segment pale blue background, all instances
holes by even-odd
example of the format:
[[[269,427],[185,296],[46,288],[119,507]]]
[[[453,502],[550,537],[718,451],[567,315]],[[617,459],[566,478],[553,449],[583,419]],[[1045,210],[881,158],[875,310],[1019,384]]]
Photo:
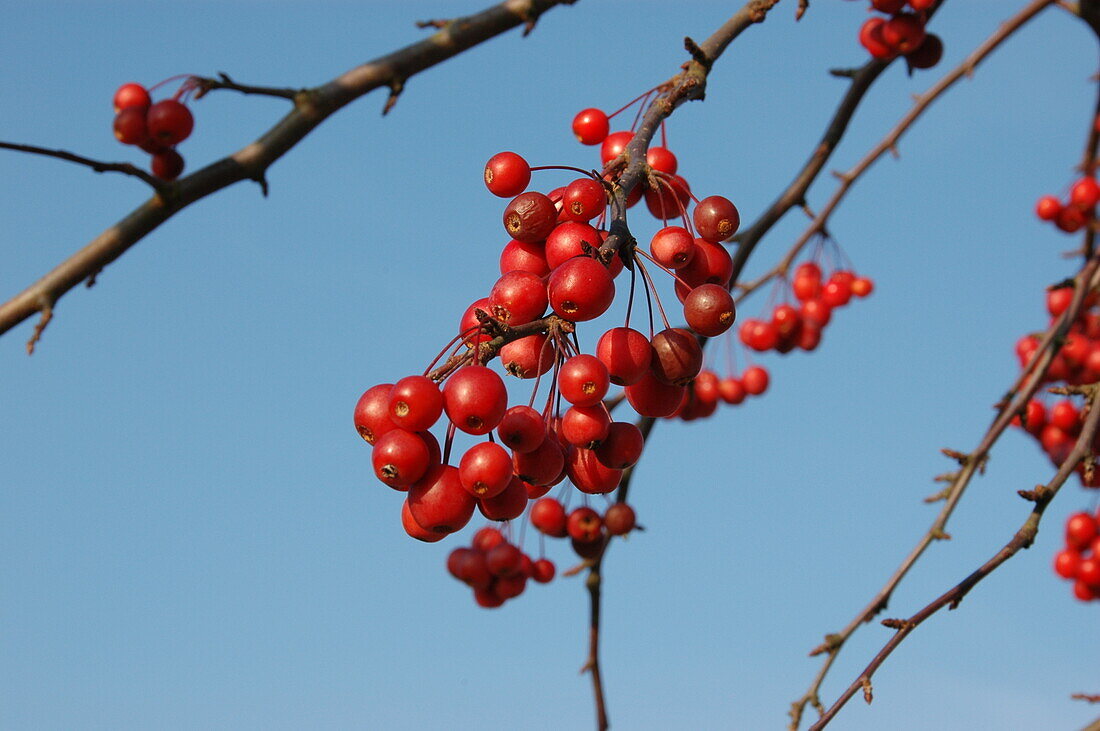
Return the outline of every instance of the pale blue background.
[[[350,425],[353,402],[366,387],[420,370],[453,333],[462,310],[495,280],[502,204],[481,186],[483,161],[508,148],[540,164],[596,165],[595,152],[572,142],[568,122],[582,106],[615,107],[676,72],[683,35],[705,38],[739,3],[582,2],[547,14],[529,39],[514,32],[413,79],[394,112],[381,119],[382,94],[361,100],[326,123],[270,171],[271,198],[244,183],[188,208],[106,270],[95,287],[65,296],[35,357],[23,354],[29,323],[0,338],[0,727],[7,729],[590,728],[589,678],[576,674],[585,656],[587,597],[578,578],[535,587],[499,611],[480,610],[442,564],[459,537],[429,547],[406,538],[398,521],[400,498],[369,476],[369,453]],[[929,523],[931,476],[951,467],[938,448],[971,449],[1016,372],[1012,345],[1021,334],[1045,326],[1042,288],[1074,271],[1059,254],[1079,244],[1033,218],[1034,199],[1070,184],[1093,105],[1096,42],[1084,24],[1051,9],[939,102],[901,145],[901,161],[886,160],[859,183],[830,226],[849,255],[878,284],[875,296],[836,314],[817,353],[759,358],[774,374],[767,396],[697,424],[658,424],[632,494],[646,532],[615,548],[606,562],[604,666],[612,722],[617,729],[777,729],[819,665],[804,654],[861,608]],[[63,147],[104,159],[145,160],[112,139],[110,98],[119,83],[225,71],[244,82],[308,86],[422,36],[412,21],[471,12],[481,2],[8,2],[0,2],[0,139]],[[1053,504],[1037,544],[977,588],[958,609],[923,625],[875,677],[875,705],[852,701],[836,729],[1077,728],[1096,713],[1068,695],[1096,691],[1097,605],[1080,605],[1049,567],[1066,514],[1096,502],[1074,483]],[[817,0],[797,26],[791,0],[738,40],[716,67],[705,103],[685,106],[669,125],[670,142],[696,192],[729,195],[751,221],[808,156],[845,85],[824,70],[866,60],[855,39],[865,4]],[[0,153],[0,298],[13,295],[146,197],[142,184],[51,160]],[[893,600],[887,616],[907,615],[968,573],[1007,540],[1029,510],[1014,492],[1046,480],[1052,470],[1029,438],[1008,434],[948,527],[955,540],[935,546]],[[911,78],[895,66],[871,92],[831,167],[849,167],[925,89],[1023,2],[949,2],[934,23],[947,48],[944,66]],[[196,131],[181,149],[192,171],[246,144],[283,114],[283,102],[218,92],[196,104]],[[890,634],[875,624],[859,631],[824,688],[834,698]],[[784,251],[806,222],[797,210],[766,239],[750,270],[755,274]],[[819,208],[835,184],[824,175],[809,198]],[[545,173],[535,183],[548,189],[569,179]],[[759,314],[765,295],[747,302],[741,317]],[[553,544],[550,557],[567,566],[569,550]]]

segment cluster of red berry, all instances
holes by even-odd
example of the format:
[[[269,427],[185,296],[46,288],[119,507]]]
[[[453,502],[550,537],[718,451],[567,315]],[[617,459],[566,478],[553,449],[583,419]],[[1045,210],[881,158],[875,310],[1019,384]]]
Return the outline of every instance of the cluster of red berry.
[[[942,59],[943,47],[941,38],[924,30],[927,18],[926,12],[935,4],[934,0],[871,0],[871,9],[888,14],[889,18],[877,16],[868,19],[859,30],[859,43],[876,59],[892,59],[898,56],[905,56],[910,69],[926,69],[934,66]],[[912,12],[904,12],[907,4]]]
[[[113,125],[115,137],[122,143],[137,146],[152,156],[150,165],[153,175],[164,180],[175,180],[184,170],[184,160],[174,147],[191,135],[194,122],[193,117],[187,106],[176,98],[172,98],[153,103],[148,90],[136,83],[126,83],[117,90],[114,97],[114,107],[116,114]]]
[[[874,290],[872,279],[857,276],[849,270],[836,268],[824,282],[821,268],[814,260],[798,264],[791,282],[791,291],[800,304],[797,308],[786,301],[774,306],[770,320],[756,318],[744,319],[739,329],[740,340],[746,346],[758,352],[773,350],[785,355],[796,347],[811,352],[819,345],[823,329],[830,323],[833,311],[848,304],[853,296],[866,297]]]
[[[447,567],[452,576],[473,588],[475,601],[482,607],[491,608],[499,607],[507,600],[519,596],[525,590],[528,579],[533,579],[539,583],[547,583],[552,580],[556,572],[555,565],[547,558],[533,560],[518,547],[508,541],[500,530],[486,526],[477,531],[472,538],[471,546],[455,548],[448,556]]]
[[[684,225],[664,227],[653,239],[650,256],[628,235],[615,252],[600,249],[611,234],[605,227],[609,196],[623,167],[613,159],[602,176],[571,168],[533,168],[517,153],[503,151],[487,161],[483,180],[491,193],[510,200],[503,213],[504,230],[511,239],[500,254],[500,276],[486,296],[470,304],[460,320],[459,332],[423,373],[369,388],[356,404],[354,421],[359,434],[373,446],[372,465],[378,480],[406,494],[401,523],[411,536],[431,543],[465,527],[476,509],[492,522],[519,519],[534,499],[530,521],[546,535],[570,536],[580,556],[601,548],[604,535],[621,535],[633,528],[634,510],[619,502],[601,516],[587,505],[587,494],[607,494],[619,486],[624,470],[636,463],[645,445],[641,432],[632,422],[613,421],[605,399],[612,384],[624,387],[625,398],[640,415],[664,417],[680,409],[703,365],[700,337],[723,334],[734,324],[735,312],[729,289],[733,261],[719,242],[735,233],[740,220],[734,204],[719,195],[697,201],[689,219],[690,196],[671,203]],[[643,259],[675,276],[689,329],[669,327],[648,337],[627,324],[603,331],[593,354],[581,353],[576,325],[606,313],[615,298],[615,277],[629,266],[631,277],[640,277],[647,296],[657,296]],[[550,581],[554,565],[547,560],[532,561],[494,530],[479,532],[472,546],[451,553],[450,572],[473,587],[478,604],[494,607],[523,591],[527,578]],[[570,169],[585,175],[548,194],[527,190],[534,169]],[[503,378],[483,363],[496,354],[506,374],[535,381],[529,404],[511,405]],[[650,149],[649,193],[662,186],[675,169],[675,158]],[[561,501],[543,496],[567,477],[586,502],[567,516]],[[471,446],[452,464],[450,451],[457,431],[489,439]],[[533,407],[543,375],[554,371],[543,411]],[[446,414],[447,434],[443,447],[430,430]]]
[[[1074,581],[1073,590],[1074,596],[1081,601],[1088,601],[1100,599],[1100,528],[1096,516],[1087,512],[1078,512],[1068,517],[1065,528],[1065,548],[1056,554],[1054,562],[1054,570],[1060,577]]]
[[[768,371],[760,365],[749,366],[738,378],[730,374],[721,379],[714,371],[707,369],[702,370],[691,385],[687,397],[678,410],[666,418],[674,419],[678,418],[683,421],[690,421],[711,416],[715,412],[720,401],[730,405],[739,405],[749,396],[761,395],[767,390],[770,379]]]
[[[1052,360],[1045,375],[1044,383],[1078,385],[1100,381],[1100,311],[1094,307],[1096,297],[1088,297],[1081,314],[1071,325],[1063,344]],[[1034,398],[1028,404],[1023,415],[1015,417],[1013,423],[1035,437],[1044,451],[1056,466],[1062,465],[1080,434],[1084,413],[1069,399],[1060,400],[1048,406],[1042,398]],[[1048,290],[1046,298],[1047,309],[1052,317],[1059,317],[1070,305],[1075,291],[1072,287],[1063,286]],[[1039,346],[1039,337],[1030,333],[1016,342],[1016,353],[1022,368],[1026,368]],[[1100,475],[1085,483],[1083,468],[1079,468],[1078,473],[1087,487],[1100,487]]]
[[[1064,204],[1054,195],[1043,195],[1036,204],[1036,214],[1041,220],[1053,222],[1057,228],[1067,233],[1073,233],[1079,230],[1094,218],[1095,207],[1100,201],[1100,185],[1091,175],[1079,179],[1071,186],[1067,200]]]

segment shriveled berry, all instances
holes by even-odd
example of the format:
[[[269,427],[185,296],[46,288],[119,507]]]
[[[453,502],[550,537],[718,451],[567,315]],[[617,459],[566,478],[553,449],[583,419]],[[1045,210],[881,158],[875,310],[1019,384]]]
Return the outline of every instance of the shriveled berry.
[[[543,241],[556,225],[558,212],[554,202],[544,194],[534,191],[529,191],[518,195],[508,204],[503,215],[503,222],[506,232],[514,239],[527,242]]]

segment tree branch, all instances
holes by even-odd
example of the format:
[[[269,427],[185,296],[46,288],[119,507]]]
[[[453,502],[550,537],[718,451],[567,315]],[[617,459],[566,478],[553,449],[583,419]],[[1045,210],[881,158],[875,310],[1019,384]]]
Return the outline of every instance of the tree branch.
[[[95,160],[66,151],[40,147],[31,145],[4,142],[0,141],[0,149],[5,149],[61,159],[88,167],[97,173],[110,172],[117,172],[138,178],[149,185],[157,192],[162,192],[168,188],[168,183],[129,163],[110,163]]]
[[[239,181],[252,180],[265,185],[265,171],[335,111],[376,88],[389,87],[489,39],[522,24],[530,25],[539,15],[558,4],[570,4],[576,0],[507,0],[475,15],[455,21],[429,37],[350,70],[325,85],[294,95],[294,109],[250,145],[173,183],[104,232],[21,293],[0,306],[0,335],[38,312],[45,312],[80,282],[97,273],[183,208]]]

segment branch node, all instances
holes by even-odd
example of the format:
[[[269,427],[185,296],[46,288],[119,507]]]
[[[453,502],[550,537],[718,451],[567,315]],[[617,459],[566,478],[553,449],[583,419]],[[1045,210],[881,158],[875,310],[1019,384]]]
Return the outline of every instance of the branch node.
[[[899,630],[912,629],[916,624],[906,619],[893,618],[889,618],[881,621],[882,625],[888,628]]]
[[[963,467],[967,466],[970,460],[970,455],[959,451],[947,448],[944,448],[940,451],[946,456],[957,461]]]
[[[33,333],[26,345],[28,355],[33,355],[36,343],[40,340],[43,332],[53,317],[52,308],[52,302],[44,297],[39,306],[41,314],[41,318],[35,326]]]
[[[701,66],[704,70],[709,72],[713,64],[713,59],[709,58],[706,54],[696,43],[691,37],[684,37],[684,47],[692,57],[693,61]]]
[[[825,635],[823,643],[813,649],[809,652],[809,656],[812,657],[825,653],[833,653],[840,648],[844,641],[842,635],[835,633]]]
[[[866,703],[871,705],[873,698],[872,685],[870,679],[866,676],[861,679],[861,684],[863,691],[863,696]]]
[[[935,540],[951,540],[951,535],[940,528],[935,528],[930,531],[930,537]]]
[[[398,99],[404,88],[405,80],[399,77],[395,77],[389,84],[390,91],[382,111],[382,115],[385,116],[391,111],[396,104]]]

